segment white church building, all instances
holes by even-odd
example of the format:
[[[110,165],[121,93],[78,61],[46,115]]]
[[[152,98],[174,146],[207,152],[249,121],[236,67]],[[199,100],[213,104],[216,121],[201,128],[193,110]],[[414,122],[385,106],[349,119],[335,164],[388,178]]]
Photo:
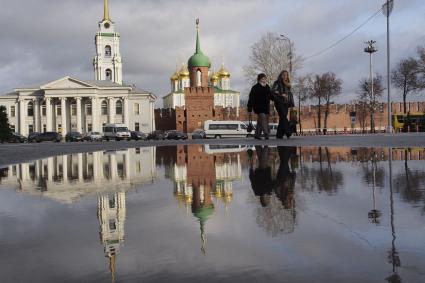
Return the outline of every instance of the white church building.
[[[92,132],[101,132],[104,124],[109,123],[123,123],[131,130],[149,132],[155,130],[154,111],[154,105],[157,98],[152,93],[138,89],[133,85],[123,85],[122,64],[119,41],[120,37],[115,30],[115,26],[109,16],[108,0],[104,0],[104,16],[99,25],[99,30],[95,35],[96,55],[93,61],[94,77],[93,81],[82,80],[67,76],[39,86],[18,88],[12,92],[0,96],[0,104],[6,107],[9,120],[13,131],[26,135],[32,132],[38,132],[55,131],[59,132],[64,136],[71,131],[77,131],[83,133]]]

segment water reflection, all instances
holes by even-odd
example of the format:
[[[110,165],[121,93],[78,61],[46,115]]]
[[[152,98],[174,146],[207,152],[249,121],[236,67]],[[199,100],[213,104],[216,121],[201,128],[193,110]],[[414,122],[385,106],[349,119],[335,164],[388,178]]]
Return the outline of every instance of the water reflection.
[[[395,282],[423,277],[416,265],[425,262],[424,247],[417,239],[424,235],[422,228],[425,205],[425,178],[424,169],[425,151],[421,149],[395,149],[266,147],[181,145],[176,147],[144,148],[65,155],[7,167],[0,170],[0,185],[31,196],[42,196],[65,204],[75,203],[84,198],[97,200],[90,209],[90,216],[95,217],[96,206],[98,226],[94,225],[91,235],[100,234],[93,249],[100,252],[103,270],[113,282],[124,277],[132,262],[138,261],[131,255],[148,253],[148,246],[160,245],[161,253],[173,254],[184,241],[186,250],[179,256],[191,258],[176,264],[178,271],[185,264],[205,270],[209,268],[230,274],[235,270],[260,270],[269,268],[271,282],[280,282],[280,271],[293,281],[305,282],[304,268],[310,267],[313,274],[331,279],[335,282],[341,281],[340,270],[352,269],[352,262],[369,277],[367,281],[385,280]],[[154,231],[156,226],[170,226],[165,231],[168,236],[160,239],[160,232]],[[138,225],[147,227],[142,241],[135,232]],[[156,250],[149,255],[146,264],[157,261]],[[252,254],[259,254],[257,259],[247,263],[242,260]],[[364,257],[374,261],[369,267],[362,267]],[[158,199],[161,212],[148,205]],[[328,268],[337,268],[329,272],[317,267],[319,262]],[[7,246],[8,242],[0,232],[0,243]],[[155,219],[142,218],[152,210]],[[230,264],[234,257],[240,261],[240,265]],[[149,243],[141,249],[139,244],[144,240]],[[0,212],[0,224],[7,223]],[[150,186],[151,190],[132,190]],[[369,272],[377,266],[375,277]],[[175,266],[168,261],[167,271]],[[228,257],[226,264],[220,265],[221,260]],[[270,264],[264,265],[258,258],[262,258]],[[223,254],[231,248],[233,255]],[[102,281],[89,279],[80,281]],[[175,213],[180,211],[185,217]]]

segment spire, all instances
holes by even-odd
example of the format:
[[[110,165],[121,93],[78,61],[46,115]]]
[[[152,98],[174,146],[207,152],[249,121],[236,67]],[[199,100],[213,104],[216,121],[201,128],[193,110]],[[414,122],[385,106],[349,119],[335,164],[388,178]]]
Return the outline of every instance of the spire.
[[[103,21],[111,21],[109,15],[109,13],[108,0],[104,0],[104,14]]]
[[[196,28],[197,32],[196,39],[196,50],[195,54],[202,54],[201,48],[200,47],[199,30],[199,19],[200,18],[196,19]]]
[[[116,264],[116,256],[114,253],[113,255],[109,256],[109,267],[111,274],[111,282],[114,283],[115,283],[116,279],[116,268],[115,270]],[[106,1],[108,0],[104,0]]]

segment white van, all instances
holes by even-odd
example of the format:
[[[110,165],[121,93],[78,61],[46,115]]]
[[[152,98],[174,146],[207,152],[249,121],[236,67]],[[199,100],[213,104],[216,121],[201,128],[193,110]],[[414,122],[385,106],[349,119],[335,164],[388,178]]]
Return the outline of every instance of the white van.
[[[104,139],[108,140],[118,140],[116,141],[123,140],[130,140],[131,138],[131,134],[129,130],[126,125],[122,124],[106,124],[103,128],[103,133]]]
[[[247,126],[244,122],[238,121],[220,121],[208,120],[204,122],[204,130],[207,138],[226,138],[230,137],[235,138],[244,138],[250,136],[254,134],[253,132],[249,133],[247,131]]]

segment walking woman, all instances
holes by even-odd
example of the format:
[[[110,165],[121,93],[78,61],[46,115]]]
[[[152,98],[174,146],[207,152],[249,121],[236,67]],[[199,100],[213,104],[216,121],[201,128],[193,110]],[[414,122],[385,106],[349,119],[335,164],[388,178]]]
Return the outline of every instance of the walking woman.
[[[279,116],[279,123],[277,131],[276,138],[282,139],[285,134],[289,140],[292,133],[288,119],[289,108],[294,107],[294,100],[293,95],[291,91],[291,86],[288,71],[284,70],[279,74],[277,79],[274,83],[272,87],[272,93],[275,106],[277,112]]]
[[[249,95],[248,105],[247,105],[250,118],[252,117],[252,112],[254,109],[254,113],[257,114],[257,123],[254,137],[257,139],[261,139],[261,134],[264,133],[265,139],[269,139],[269,133],[268,118],[270,111],[270,107],[271,91],[269,86],[267,83],[267,78],[265,74],[262,73],[257,76],[257,83],[252,88]]]

